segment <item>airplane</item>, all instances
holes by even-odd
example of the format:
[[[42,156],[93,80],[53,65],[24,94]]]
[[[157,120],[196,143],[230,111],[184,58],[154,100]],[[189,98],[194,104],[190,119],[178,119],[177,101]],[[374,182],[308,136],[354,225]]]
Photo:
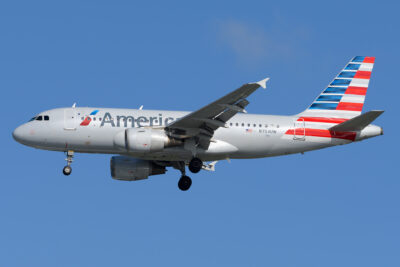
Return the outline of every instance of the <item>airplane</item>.
[[[178,184],[179,190],[186,191],[191,187],[192,181],[186,174],[186,165],[193,174],[203,170],[213,171],[218,160],[261,158],[292,154],[352,143],[383,134],[383,128],[370,124],[385,111],[374,110],[361,114],[374,62],[376,57],[356,56],[347,64],[306,110],[296,115],[287,116],[248,114],[245,108],[249,103],[247,98],[259,88],[266,88],[267,78],[255,83],[248,83],[207,105],[193,112],[156,110],[130,109],[75,107],[75,103],[72,107],[52,109],[40,113],[13,131],[13,137],[18,143],[40,149],[65,152],[67,164],[63,169],[64,175],[70,175],[72,171],[71,164],[75,153],[97,153],[114,154],[110,160],[111,177],[116,180],[131,181],[146,179],[150,176],[165,174],[169,166],[182,172]]]

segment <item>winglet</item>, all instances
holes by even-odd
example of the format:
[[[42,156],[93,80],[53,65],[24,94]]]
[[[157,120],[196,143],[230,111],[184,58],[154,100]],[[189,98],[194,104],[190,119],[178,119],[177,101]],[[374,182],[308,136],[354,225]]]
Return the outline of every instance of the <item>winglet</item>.
[[[266,87],[266,82],[271,78],[266,78],[258,82],[253,83],[253,84],[257,84],[261,86],[261,87],[265,89]]]

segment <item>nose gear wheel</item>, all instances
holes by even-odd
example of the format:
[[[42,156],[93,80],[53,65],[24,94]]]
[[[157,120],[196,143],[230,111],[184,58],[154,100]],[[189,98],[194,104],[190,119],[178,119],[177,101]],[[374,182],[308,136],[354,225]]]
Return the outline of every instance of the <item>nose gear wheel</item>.
[[[66,154],[67,158],[65,160],[67,161],[67,165],[63,168],[63,174],[67,176],[71,174],[72,170],[71,164],[73,161],[74,151],[70,150],[66,152]]]

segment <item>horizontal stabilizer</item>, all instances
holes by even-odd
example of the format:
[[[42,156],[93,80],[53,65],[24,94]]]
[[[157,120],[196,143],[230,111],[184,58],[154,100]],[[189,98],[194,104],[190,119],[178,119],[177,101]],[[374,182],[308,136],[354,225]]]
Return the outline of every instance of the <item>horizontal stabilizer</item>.
[[[379,110],[375,111],[370,111],[355,117],[342,123],[332,127],[328,130],[333,131],[360,131],[370,124],[372,122],[384,112],[385,111]]]

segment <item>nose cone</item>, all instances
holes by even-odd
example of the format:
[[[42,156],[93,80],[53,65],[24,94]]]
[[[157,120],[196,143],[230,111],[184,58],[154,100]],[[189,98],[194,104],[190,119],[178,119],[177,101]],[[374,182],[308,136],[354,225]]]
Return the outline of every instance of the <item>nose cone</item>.
[[[20,143],[22,143],[24,136],[24,134],[23,125],[22,125],[18,127],[13,131],[12,135],[15,140]]]
[[[29,145],[29,127],[25,124],[23,124],[15,129],[12,134],[13,138],[18,142],[25,145]]]
[[[28,122],[18,127],[14,130],[12,134],[14,139],[18,142],[24,145],[32,147],[39,148],[45,147],[47,143],[47,139],[49,135],[47,129],[41,125],[34,125],[30,122]]]

